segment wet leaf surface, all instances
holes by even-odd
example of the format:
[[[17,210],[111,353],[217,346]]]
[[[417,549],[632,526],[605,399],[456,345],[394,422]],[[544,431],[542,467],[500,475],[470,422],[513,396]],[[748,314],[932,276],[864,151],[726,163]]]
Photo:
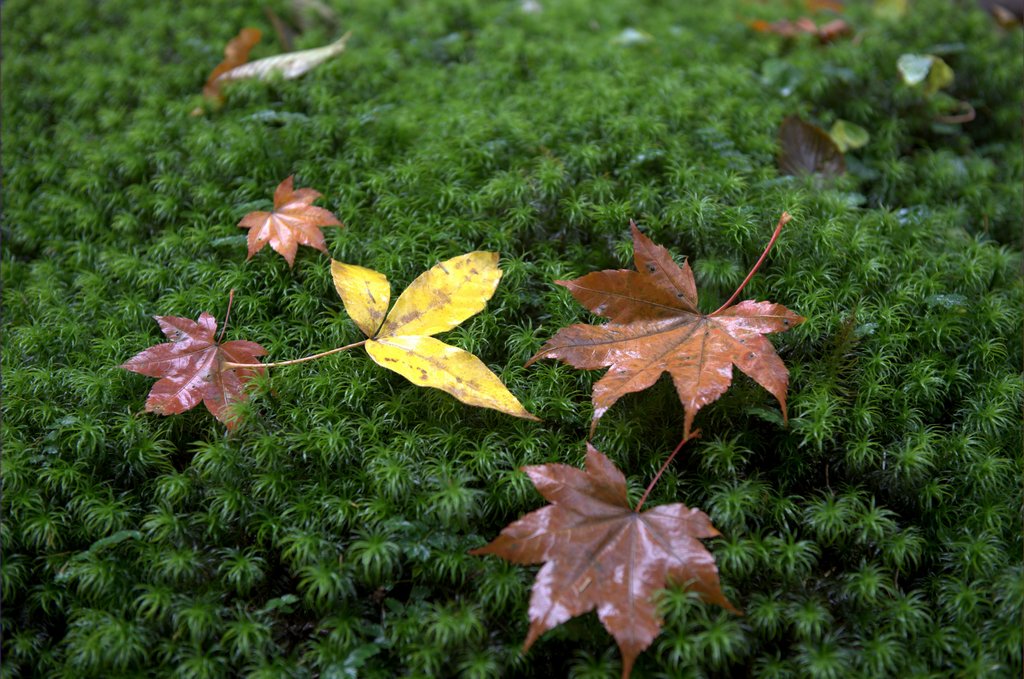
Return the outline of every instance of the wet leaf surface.
[[[530,627],[523,649],[528,650],[541,634],[574,617],[594,610],[609,633],[616,639],[623,656],[623,677],[628,677],[637,656],[650,645],[660,631],[662,622],[653,599],[654,593],[671,582],[696,592],[703,600],[738,613],[722,593],[714,557],[699,540],[719,535],[706,514],[681,504],[664,505],[636,513],[628,503],[624,474],[605,456],[588,443],[585,470],[558,463],[524,467],[537,489],[551,503],[508,525],[493,542],[470,553],[477,555],[495,555],[517,564],[544,563],[533,585],[529,608]]]
[[[274,208],[273,212],[255,211],[244,216],[237,226],[250,229],[248,236],[248,259],[267,244],[284,257],[292,267],[299,244],[310,246],[327,253],[326,244],[320,226],[342,226],[341,222],[328,210],[312,205],[313,201],[321,197],[320,192],[307,188],[295,190],[293,186],[293,176],[289,176],[276,188],[274,196]]]
[[[223,363],[231,362],[255,364],[267,352],[257,343],[239,340],[220,343],[215,339],[217,324],[213,316],[205,312],[200,315],[198,323],[187,318],[164,316],[155,317],[166,337],[172,341],[145,349],[122,365],[124,369],[159,379],[150,392],[145,405],[145,411],[165,415],[182,413],[203,402],[211,413],[231,430],[235,429],[236,421],[229,417],[229,405],[246,400],[244,388],[247,382],[259,373],[260,368],[222,369]]]
[[[561,329],[526,365],[542,358],[555,358],[581,369],[610,368],[593,387],[594,428],[602,415],[622,396],[651,387],[665,371],[671,375],[685,412],[685,432],[689,433],[697,411],[721,396],[731,384],[734,364],[778,398],[785,417],[788,371],[764,334],[784,331],[805,320],[781,305],[768,302],[744,301],[707,315],[700,312],[693,272],[687,262],[680,268],[666,249],[653,243],[632,224],[636,270],[609,270],[591,273],[571,281],[556,281],[593,313],[609,318],[612,322],[601,326],[577,324]]]
[[[468,318],[484,309],[502,276],[497,253],[476,251],[441,262],[416,278],[399,297],[389,313],[390,284],[384,275],[364,267],[332,261],[331,271],[335,286],[348,314],[367,337],[366,350],[374,362],[405,377],[416,385],[440,389],[469,405],[494,409],[518,417],[536,420],[483,362],[473,354],[435,339],[432,335],[453,329]]]

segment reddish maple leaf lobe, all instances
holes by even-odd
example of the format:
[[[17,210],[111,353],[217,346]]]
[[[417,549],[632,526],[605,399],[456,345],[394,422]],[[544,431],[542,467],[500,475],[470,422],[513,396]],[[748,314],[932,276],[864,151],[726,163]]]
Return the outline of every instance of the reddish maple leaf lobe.
[[[785,419],[788,371],[764,334],[786,330],[806,320],[777,303],[744,301],[706,315],[697,309],[697,292],[693,274],[688,262],[679,267],[666,249],[653,243],[632,224],[636,270],[608,270],[591,273],[571,281],[555,281],[569,289],[575,298],[594,313],[609,318],[612,322],[599,326],[575,324],[558,331],[526,365],[542,358],[557,358],[579,369],[610,368],[594,386],[592,432],[601,416],[622,396],[651,387],[665,371],[670,373],[685,411],[684,437],[689,437],[696,412],[725,393],[732,381],[732,368],[734,364],[778,398]]]
[[[703,600],[738,613],[722,593],[713,556],[698,539],[720,535],[704,512],[678,504],[663,505],[638,513],[629,507],[625,478],[610,460],[588,443],[585,471],[561,463],[524,467],[537,489],[551,503],[508,525],[494,541],[470,554],[493,554],[518,564],[544,563],[533,584],[529,610],[531,624],[524,646],[524,652],[544,632],[576,616],[596,609],[600,620],[617,641],[623,656],[623,678],[628,676],[636,658],[659,634],[662,622],[652,596],[671,582],[697,592]]]
[[[146,411],[164,415],[178,414],[195,407],[201,400],[211,413],[232,431],[237,423],[229,417],[228,406],[246,399],[244,385],[262,369],[223,369],[223,362],[258,363],[258,357],[267,353],[258,343],[246,341],[231,341],[221,344],[215,340],[217,324],[213,316],[203,311],[197,322],[181,317],[159,316],[154,317],[170,342],[147,348],[122,365],[124,369],[160,379],[152,388],[145,405]]]
[[[250,229],[248,236],[248,259],[269,243],[272,248],[283,256],[292,267],[299,244],[310,246],[327,253],[326,243],[320,226],[344,226],[329,210],[311,205],[321,194],[311,188],[293,189],[293,176],[289,176],[279,184],[274,193],[274,208],[273,212],[255,211],[244,216],[237,226]]]

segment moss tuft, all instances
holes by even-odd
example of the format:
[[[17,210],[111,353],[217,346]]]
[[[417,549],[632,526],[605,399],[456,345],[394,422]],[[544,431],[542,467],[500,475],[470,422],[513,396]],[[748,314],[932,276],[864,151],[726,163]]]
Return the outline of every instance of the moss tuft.
[[[1022,31],[1002,31],[968,3],[916,2],[907,18],[889,24],[848,2],[860,38],[826,46],[754,34],[739,17],[779,19],[791,4],[546,1],[539,16],[522,12],[517,1],[329,2],[354,35],[348,52],[297,81],[238,82],[222,111],[190,117],[206,75],[238,28],[252,24],[273,35],[258,3],[9,2],[3,15],[3,400],[0,523],[4,676],[341,676],[618,676],[619,656],[593,615],[560,626],[521,657],[531,570],[466,555],[541,501],[518,467],[552,461],[580,464],[595,375],[549,363],[520,367],[558,327],[590,319],[554,280],[629,264],[628,220],[694,264],[706,309],[722,303],[758,253],[782,209],[795,216],[748,294],[778,301],[810,320],[774,341],[792,372],[788,430],[772,397],[745,378],[697,419],[705,434],[656,486],[651,503],[680,502],[707,510],[724,535],[711,543],[728,596],[748,613],[742,619],[702,606],[676,585],[662,594],[665,630],[636,666],[639,676],[1021,676],[1021,342],[1024,287],[1020,280]],[[115,367],[160,337],[151,315],[223,314],[229,289],[237,289],[229,337],[257,340],[279,361],[360,339],[331,287],[326,257],[304,247],[293,269],[276,256],[247,259],[238,220],[292,172],[349,226],[326,234],[331,256],[386,272],[397,291],[434,262],[475,249],[499,250],[505,276],[489,307],[450,339],[477,352],[545,423],[538,425],[467,407],[381,371],[358,351],[275,371],[259,380],[236,436],[200,410],[169,418],[140,414],[149,381]],[[595,443],[627,471],[634,500],[678,439],[683,414],[667,381],[624,400],[603,419]],[[827,126],[840,117],[870,130],[870,144],[848,155],[849,173],[833,182],[779,176],[775,165],[777,124],[792,112]],[[903,52],[941,53],[957,74],[947,96],[972,103],[978,118],[960,126],[935,120],[950,102],[902,87],[894,63]],[[627,26],[650,32],[653,42],[628,47],[611,41]],[[295,46],[311,48],[336,36],[317,24]],[[279,51],[268,36],[253,57]]]

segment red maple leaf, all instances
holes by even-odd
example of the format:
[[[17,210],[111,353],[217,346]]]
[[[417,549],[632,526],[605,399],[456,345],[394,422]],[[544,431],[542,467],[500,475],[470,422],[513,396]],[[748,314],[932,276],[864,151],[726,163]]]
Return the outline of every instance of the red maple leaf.
[[[326,243],[320,226],[344,226],[329,210],[311,205],[322,194],[309,188],[293,190],[293,176],[289,176],[279,184],[274,194],[274,208],[273,212],[255,211],[244,216],[237,226],[250,229],[248,236],[248,259],[269,242],[272,248],[283,256],[292,267],[299,244],[307,245],[327,253]]]
[[[572,281],[555,281],[569,289],[575,298],[594,313],[609,318],[613,322],[599,326],[575,324],[558,331],[526,365],[542,358],[557,358],[579,369],[611,368],[593,387],[594,413],[592,431],[603,414],[624,395],[652,386],[664,372],[670,373],[685,411],[684,437],[689,436],[697,410],[720,397],[731,385],[733,364],[777,397],[785,420],[788,371],[764,334],[784,331],[806,320],[777,303],[748,301],[729,306],[764,259],[766,252],[728,303],[709,315],[698,311],[696,284],[688,262],[679,268],[666,249],[653,243],[632,224],[636,270],[609,270],[591,273]],[[768,248],[790,217],[784,213]]]
[[[246,399],[244,385],[262,369],[223,369],[223,362],[258,363],[258,357],[267,353],[259,344],[248,341],[231,341],[221,344],[215,338],[217,324],[213,315],[203,312],[197,322],[181,317],[159,316],[154,317],[170,342],[150,347],[123,364],[122,368],[151,377],[161,378],[152,388],[145,404],[145,411],[165,415],[178,414],[195,407],[200,401],[204,402],[208,410],[232,431],[236,425],[235,419],[229,417],[228,406]]]
[[[625,478],[610,460],[588,443],[585,471],[560,463],[524,467],[537,489],[551,503],[508,525],[494,541],[470,554],[493,554],[520,565],[545,562],[534,581],[529,608],[530,628],[524,644],[524,652],[544,632],[576,616],[596,609],[600,620],[617,641],[623,656],[623,678],[628,676],[636,658],[660,634],[661,622],[652,595],[671,581],[698,593],[703,600],[738,613],[722,593],[714,558],[698,539],[720,535],[704,512],[678,504],[663,505],[641,512],[629,508]]]

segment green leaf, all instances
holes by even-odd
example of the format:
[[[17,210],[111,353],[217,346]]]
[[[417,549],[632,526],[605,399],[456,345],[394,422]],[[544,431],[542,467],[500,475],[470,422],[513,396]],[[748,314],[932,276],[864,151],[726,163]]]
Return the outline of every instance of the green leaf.
[[[354,649],[342,662],[333,664],[325,668],[322,674],[322,679],[357,679],[358,675],[358,670],[363,667],[368,659],[381,651],[380,645],[372,644],[365,644]]]
[[[905,84],[913,87],[923,84],[923,90],[926,95],[931,95],[953,83],[955,76],[953,69],[940,57],[933,55],[904,54],[897,60],[897,67]]]
[[[866,129],[848,121],[841,119],[837,119],[834,123],[829,131],[829,135],[843,153],[847,152],[848,150],[861,148],[867,144],[870,139],[870,135]]]
[[[923,82],[927,77],[932,66],[932,55],[902,54],[897,61],[897,67],[904,83],[911,86],[917,85]]]
[[[279,597],[269,600],[260,611],[260,613],[269,613],[279,609],[282,613],[287,614],[291,613],[293,609],[293,605],[299,601],[299,597],[293,594],[286,594]]]

